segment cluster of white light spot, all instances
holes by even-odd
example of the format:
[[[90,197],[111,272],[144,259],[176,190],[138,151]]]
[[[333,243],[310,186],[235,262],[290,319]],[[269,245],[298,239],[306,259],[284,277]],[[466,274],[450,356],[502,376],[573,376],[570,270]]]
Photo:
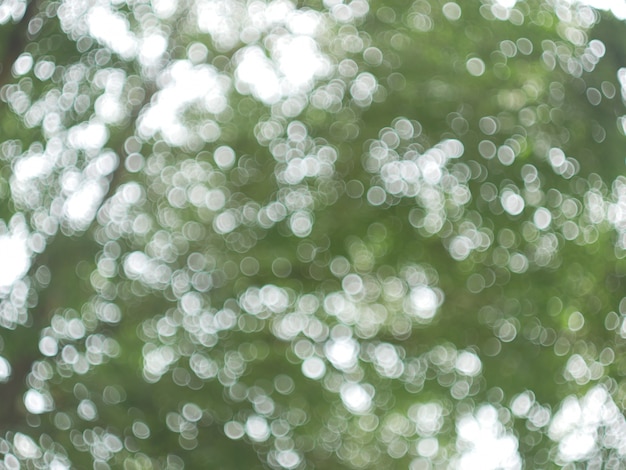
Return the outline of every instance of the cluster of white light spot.
[[[248,418],[244,427],[246,433],[253,441],[260,442],[266,441],[270,436],[270,429],[266,420],[264,417],[260,416],[253,415]]]
[[[613,184],[611,201],[607,208],[607,219],[615,228],[618,233],[618,238],[615,244],[622,250],[626,250],[626,178],[625,179],[622,175],[615,180]]]
[[[343,99],[346,89],[346,84],[343,80],[333,79],[329,83],[321,85],[312,91],[309,98],[311,105],[318,109],[320,109],[331,112],[338,112],[341,108]]]
[[[542,42],[544,50],[542,57],[550,69],[554,69],[558,62],[563,71],[579,78],[583,73],[593,71],[595,67],[607,50],[603,42],[597,39],[588,41],[586,29],[593,25],[597,20],[597,15],[593,10],[586,6],[577,5],[573,8],[568,8],[563,2],[556,10],[557,15],[561,21],[563,27],[561,35],[568,43],[561,42],[557,45],[552,41],[547,40]],[[599,97],[596,93],[596,97],[589,100],[593,103]]]
[[[97,413],[97,409],[95,405],[92,400],[86,399],[82,399],[77,407],[77,413],[80,418],[87,421],[92,421],[96,419],[98,415]]]
[[[35,153],[33,154],[27,153],[16,161],[14,168],[14,174],[16,179],[21,182],[37,178],[43,178],[49,175],[53,168],[56,160],[55,155]]]
[[[126,113],[124,98],[122,94],[126,80],[125,74],[121,69],[100,69],[94,74],[93,82],[97,87],[103,89],[104,93],[97,98],[94,104],[96,116],[105,123],[110,124],[116,124],[122,121]]]
[[[434,24],[433,20],[430,15],[431,12],[429,4],[419,4],[415,1],[413,10],[416,10],[410,12],[407,18],[410,26],[421,32],[426,32],[432,29]],[[416,4],[419,8],[415,8]]]
[[[24,434],[20,433],[16,433],[13,439],[13,443],[16,454],[20,457],[26,459],[35,459],[41,456],[42,454],[41,450],[34,440],[28,436]]]
[[[285,450],[280,450],[276,452],[275,457],[276,460],[281,467],[287,469],[292,469],[298,467],[302,459],[301,455],[293,449],[289,449]]]
[[[326,356],[333,365],[338,369],[346,372],[352,370],[357,365],[358,361],[359,344],[353,338],[345,337],[338,338],[329,340],[325,345],[324,349]]]
[[[210,34],[217,48],[224,51],[235,47],[240,40],[250,45],[246,46],[238,51],[235,58],[236,64],[235,76],[237,89],[242,93],[249,93],[262,102],[268,104],[273,104],[283,99],[310,91],[315,79],[327,75],[330,71],[330,61],[321,53],[315,38],[320,31],[322,15],[311,10],[305,12],[297,10],[292,2],[284,0],[275,0],[268,3],[252,2],[246,7],[243,2],[207,1],[197,3],[198,21],[199,30]],[[265,43],[271,58],[268,58],[263,48],[251,43],[258,43],[261,35],[267,35],[273,39]],[[277,35],[272,31],[280,31]]]
[[[314,315],[317,310],[319,302],[314,296],[306,294],[298,303],[298,309],[276,319],[273,323],[273,331],[276,337],[285,340],[294,340],[302,334],[315,341],[321,341],[325,340],[329,332],[329,327]],[[308,358],[312,351],[307,350],[306,352],[301,351],[296,348],[296,354],[303,359]],[[309,306],[301,305],[308,303],[301,300],[308,297],[315,299]]]
[[[548,153],[548,159],[554,171],[558,174],[568,179],[577,174],[580,168],[578,161],[572,158],[567,158],[562,150],[558,148],[551,148]]]
[[[286,81],[283,86],[291,94],[298,92],[309,91],[312,85],[313,79],[324,77],[330,72],[330,65],[328,59],[321,55],[318,44],[309,36],[300,35],[283,37],[276,42],[274,55],[279,71]]]
[[[194,353],[190,358],[189,362],[192,370],[197,376],[199,378],[205,380],[210,379],[216,376],[218,372],[219,368],[218,364],[213,360],[199,353]]]
[[[500,198],[502,206],[507,213],[514,216],[521,214],[525,206],[525,202],[522,196],[510,189],[505,189],[507,190],[502,191]]]
[[[63,207],[63,216],[75,230],[85,230],[95,218],[96,212],[100,206],[108,188],[108,182],[105,178],[114,171],[118,164],[118,159],[117,154],[110,152],[104,152],[87,164],[81,175],[75,174],[76,178],[69,178],[65,181],[73,181],[65,186],[66,191],[69,193]]]
[[[381,205],[386,201],[386,192],[394,196],[417,196],[423,185],[439,185],[448,174],[444,166],[449,155],[435,148],[421,155],[416,151],[414,160],[394,161],[384,164],[380,171],[386,184],[384,189],[377,186],[367,191],[370,204]],[[273,73],[272,80],[286,79],[263,98],[257,88],[255,97],[269,103],[274,102],[276,96],[306,88],[317,71],[294,63],[293,56],[304,51],[317,52],[316,45],[308,36],[287,36],[276,53],[276,64],[268,63]],[[249,313],[262,316],[265,309],[272,313],[283,313],[289,305],[288,294],[282,296],[276,286],[267,286],[247,293],[239,300]],[[366,290],[364,279],[358,274],[344,274],[342,285],[344,292],[335,294],[327,309],[355,324],[356,309],[353,300]],[[406,310],[424,320],[431,319],[442,299],[441,293],[433,287],[418,283],[403,291],[407,295]],[[327,358],[334,367],[345,372],[351,371],[358,362],[359,344],[350,337],[343,336],[330,339],[324,349]],[[366,385],[348,382],[340,387],[340,396],[347,409],[358,414],[370,411],[374,391]],[[315,156],[301,155],[290,160],[284,174],[285,182],[291,185],[299,184],[306,178],[318,176],[323,166]],[[403,363],[397,350],[389,344],[381,344],[374,347],[373,358],[375,366],[382,376],[394,378],[403,372]],[[490,444],[511,450],[511,440],[506,435],[503,439],[490,409],[461,426],[470,434],[473,426],[479,425],[479,435],[487,435]],[[224,427],[229,438],[246,433],[252,441],[263,442],[270,437],[270,426],[264,417],[253,415],[244,424]],[[96,122],[73,130],[68,139],[75,148],[91,150],[102,147],[104,127]],[[175,358],[175,352],[169,346],[145,351],[145,369],[151,378],[163,374]],[[417,411],[416,427],[425,434],[436,432],[441,425],[441,408],[434,405],[425,405]],[[326,4],[338,20],[346,21],[366,11],[366,3],[358,0],[349,3],[328,0]],[[356,102],[367,104],[376,89],[376,83],[369,74],[359,74],[349,90]],[[458,374],[471,377],[481,373],[480,359],[471,351],[464,351],[457,354],[452,362]],[[290,214],[289,225],[296,236],[305,237],[310,233],[313,222],[311,213],[301,208]],[[127,258],[129,277],[142,278],[142,273],[158,267],[149,264],[147,255],[136,251]],[[141,47],[142,60],[149,62],[157,59],[164,49],[164,37],[157,36],[145,39]],[[217,373],[217,363],[203,356],[196,354],[190,362],[200,378],[210,378]],[[49,173],[50,165],[40,156],[24,164],[23,179],[38,178]],[[518,215],[524,210],[524,199],[513,191],[501,193],[501,205],[510,215]],[[324,375],[327,366],[321,358],[311,355],[303,361],[302,370],[305,376],[317,379]],[[216,217],[216,231],[226,233],[235,230],[238,214],[227,210]],[[285,468],[297,467],[301,458],[294,450],[282,450],[276,453],[276,461]],[[280,328],[290,336],[314,323],[294,316]],[[393,132],[387,132],[382,140],[389,150],[394,148],[397,136],[403,138],[401,128],[414,125],[403,121]],[[461,260],[471,240],[468,235],[460,235],[450,243]],[[26,405],[29,411],[42,409],[43,394],[31,389]],[[206,199],[210,209],[219,210],[224,206],[225,196],[221,190],[212,190],[214,195]],[[97,411],[90,401],[82,400],[77,413],[84,419],[94,419]],[[539,229],[546,229],[552,220],[546,208],[535,211],[535,223]],[[278,213],[276,220],[283,220],[292,209],[286,202],[275,202],[268,214]],[[123,55],[126,45],[99,37],[100,31],[90,24],[95,37]],[[418,453],[428,457],[434,455],[438,447],[431,441],[423,440],[418,447]],[[475,58],[467,62],[468,71],[474,75],[482,75],[485,63]],[[518,459],[499,460],[495,458],[480,461],[481,468],[503,464],[518,465]],[[623,208],[617,204],[611,207],[610,220],[623,226]],[[449,2],[444,7],[444,14],[451,20],[456,20],[461,8]],[[111,20],[123,39],[129,27],[120,16]],[[498,149],[498,157],[503,164],[513,163],[506,146]],[[46,339],[41,350],[49,355],[56,354],[57,344]],[[223,170],[231,167],[235,157],[221,159],[216,151],[216,162]],[[208,319],[210,314],[202,314],[199,324],[212,332],[217,329]],[[223,103],[221,94],[206,107],[216,111]],[[18,66],[21,72],[30,69],[27,57]],[[429,201],[437,199],[429,187],[423,195]],[[560,170],[563,164],[556,153],[552,164]],[[75,357],[76,349],[64,348],[65,357]],[[461,459],[469,468],[475,460],[465,455]],[[229,3],[211,2],[225,8]],[[182,133],[171,138],[185,140]],[[22,456],[32,455],[31,451],[23,450]],[[270,2],[290,6],[291,2]],[[449,141],[450,145],[458,147],[459,142]],[[488,447],[474,442],[476,448]],[[459,190],[460,198],[467,194]],[[484,430],[491,423],[491,431]],[[504,331],[501,337],[509,338]],[[204,16],[203,21],[213,21]]]
[[[439,289],[430,285],[433,280],[418,266],[411,266],[406,268],[403,273],[403,279],[393,277],[383,280],[367,275],[361,275],[349,272],[350,267],[347,260],[337,257],[331,264],[331,269],[338,277],[342,277],[342,291],[328,294],[325,298],[323,304],[324,310],[330,315],[335,316],[343,323],[347,325],[354,325],[359,334],[368,337],[375,335],[388,319],[387,308],[398,309],[408,315],[400,322],[392,322],[392,329],[398,328],[403,329],[401,325],[410,326],[409,318],[421,323],[426,323],[431,321],[444,298],[443,292]],[[382,295],[385,299],[385,306],[373,303]],[[393,332],[400,334],[400,330]]]
[[[280,168],[277,168],[279,179],[284,180],[287,184],[294,185],[301,183],[306,178],[311,178],[321,176],[327,176],[331,175],[334,169],[333,164],[336,157],[336,152],[328,147],[329,152],[322,149],[315,154],[307,155],[303,158],[296,156],[288,160],[286,168],[282,172]]]
[[[482,252],[488,249],[492,243],[493,235],[489,229],[485,228],[478,229],[472,222],[467,221],[462,223],[459,228],[460,233],[449,239],[448,250],[453,259],[460,261],[466,259],[474,250]]]
[[[467,376],[476,376],[480,373],[482,369],[482,365],[480,360],[477,355],[473,352],[469,351],[461,351],[457,356],[455,366],[456,370],[461,374]]]
[[[353,413],[358,414],[363,414],[370,410],[374,393],[374,389],[373,387],[356,383],[344,383],[340,389],[340,396],[347,409]]]
[[[439,383],[443,386],[449,387],[451,396],[457,400],[473,395],[478,390],[479,382],[475,379],[479,378],[482,370],[482,362],[476,353],[470,350],[461,351],[457,351],[453,344],[438,344],[426,354],[422,359],[426,359],[439,376]],[[408,371],[411,375],[416,374],[415,370],[411,371],[411,367],[407,367]],[[420,365],[420,369],[425,368],[427,364]],[[420,364],[415,361],[409,361],[416,365]]]
[[[237,228],[240,224],[240,220],[239,215],[234,209],[230,209],[220,213],[216,216],[213,222],[213,227],[216,232],[220,234],[226,234],[231,232]]]
[[[324,5],[329,8],[332,16],[338,21],[343,23],[347,23],[359,18],[361,18],[367,14],[369,10],[369,3],[365,0],[324,0]]]
[[[358,304],[351,299],[343,292],[335,292],[327,295],[324,300],[323,305],[325,311],[330,315],[335,316],[343,323],[349,325],[357,325],[357,328],[365,327],[365,323],[370,323],[369,328],[376,332],[382,325],[384,321],[384,317],[370,314],[376,312],[370,312],[365,305]]]
[[[42,443],[41,447],[29,436],[22,433],[16,433],[12,439],[4,439],[0,440],[0,445],[4,450],[4,457],[0,463],[8,470],[18,470],[24,466],[39,466],[55,470],[70,470],[69,458],[62,454],[56,453],[50,448],[45,448],[46,443]]]
[[[147,35],[141,39],[141,42],[139,48],[139,60],[142,65],[147,66],[157,63],[166,50],[168,45],[167,39],[162,33],[153,33]]]
[[[166,416],[165,423],[170,431],[179,435],[178,441],[180,446],[185,449],[190,450],[194,449],[198,444],[197,438],[198,434],[198,427],[197,423],[201,418],[203,414],[203,410],[193,403],[186,403],[182,408],[181,412],[169,412]]]
[[[514,435],[506,431],[499,419],[497,410],[491,405],[483,405],[477,410],[475,415],[468,415],[461,418],[457,423],[457,430],[458,436],[457,447],[462,450],[454,467],[464,470],[477,469],[494,470],[502,468],[513,469],[522,469],[522,461],[518,451],[518,442]]]
[[[263,102],[270,104],[276,103],[281,97],[279,76],[272,61],[266,57],[263,50],[257,46],[251,46],[238,53],[239,63],[236,72],[237,83],[236,81],[237,90],[241,93],[250,93],[257,99]]]
[[[10,364],[8,360],[1,356],[0,357],[0,383],[2,383],[7,382],[10,378],[12,371],[11,365]]]
[[[102,206],[98,212],[98,222],[106,227],[107,232],[111,234],[115,233],[120,235],[125,234],[145,235],[150,230],[152,223],[152,217],[144,213],[137,214],[139,206],[145,201],[145,193],[142,187],[134,182],[120,185],[114,195],[107,200]]]
[[[284,419],[276,419],[270,422],[263,416],[259,414],[252,414],[243,422],[232,420],[224,424],[224,432],[230,439],[237,440],[246,436],[254,442],[266,442],[274,438],[274,449],[268,453],[268,461],[273,468],[279,468],[292,469],[298,467],[302,460],[301,454],[295,449],[291,439],[281,439],[289,433],[291,423]]]
[[[312,210],[316,203],[325,205],[333,202],[332,193],[323,189],[330,189],[321,187],[320,182],[331,182],[335,171],[334,164],[337,159],[337,151],[332,147],[321,142],[317,142],[309,135],[306,126],[300,121],[291,121],[286,130],[287,138],[277,138],[283,127],[276,122],[269,121],[256,128],[261,141],[274,137],[270,142],[270,149],[277,162],[275,169],[276,180],[283,188],[278,194],[278,198],[260,209],[258,213],[258,223],[265,229],[287,218],[289,228],[294,235],[300,238],[308,237],[314,229],[314,214]]]
[[[27,4],[23,1],[17,0],[9,0],[4,2],[0,6],[0,24],[4,24],[10,21],[17,23],[23,16],[25,12]]]
[[[245,11],[243,8],[243,2],[223,0],[208,1],[198,2],[195,5],[198,26],[201,32],[209,33],[217,49],[223,51],[229,50],[236,45],[239,39],[240,27],[237,20],[245,16]]]
[[[111,459],[118,453],[124,449],[124,445],[119,437],[112,433],[104,430],[100,427],[96,427],[92,429],[87,429],[81,433],[77,432],[73,437],[72,442],[77,450],[90,453],[92,457],[97,461],[105,462]]]
[[[447,168],[449,161],[461,157],[464,152],[463,144],[455,139],[447,139],[431,148],[424,150],[419,142],[421,131],[421,124],[401,117],[394,120],[391,127],[382,128],[379,134],[379,139],[371,141],[368,152],[364,156],[364,166],[371,173],[377,175],[367,193],[368,203],[377,206],[392,203],[403,197],[415,197],[420,207],[409,214],[409,221],[413,226],[430,234],[440,231],[447,217],[447,211],[453,211],[458,214],[470,200],[471,194],[466,184],[467,178],[460,173],[450,173]],[[376,185],[380,178],[383,183],[383,187]]]
[[[193,65],[189,60],[180,60],[172,63],[163,73],[163,80],[168,84],[156,94],[156,98],[148,109],[139,119],[138,132],[143,137],[148,138],[159,132],[168,143],[175,146],[180,146],[187,142],[190,137],[190,129],[181,120],[181,113],[192,104],[200,107],[211,114],[219,114],[227,108],[227,94],[230,88],[230,80],[227,76],[220,73],[212,66],[207,64]]]
[[[579,354],[573,354],[567,361],[564,373],[564,377],[577,383],[583,385],[587,383],[591,380],[599,380],[605,373],[603,365],[598,361],[589,360],[589,362]],[[570,323],[570,328],[573,329],[572,326]]]
[[[372,102],[374,93],[375,93],[378,87],[378,83],[375,76],[368,72],[362,72],[355,78],[350,87],[350,93],[355,102],[359,105],[365,107],[369,106]]]
[[[595,386],[581,399],[572,396],[568,397],[562,402],[559,410],[554,417],[549,427],[548,435],[553,440],[558,442],[559,458],[558,464],[584,460],[590,457],[601,448],[614,450],[618,459],[626,458],[626,422],[621,412],[603,386]]]
[[[398,353],[398,348],[388,343],[381,343],[374,348],[373,355],[373,359],[376,370],[381,376],[391,378],[398,378],[404,373],[404,367],[403,358]]]
[[[30,388],[24,395],[23,399],[24,405],[28,411],[34,414],[41,414],[50,411],[54,408],[54,404],[51,395],[46,391],[41,391]]]
[[[90,35],[100,42],[105,45],[125,59],[131,59],[135,57],[139,44],[135,36],[130,30],[130,26],[128,21],[121,13],[113,11],[110,7],[97,5],[90,9],[87,15],[87,23]],[[68,24],[70,20],[68,16],[67,20]]]
[[[535,225],[536,225],[538,229],[543,230],[547,229],[550,225],[552,220],[552,216],[550,211],[544,207],[539,207],[535,212],[533,216],[533,221]]]
[[[176,351],[172,348],[168,346],[155,347],[152,343],[148,343],[143,347],[144,369],[144,379],[150,383],[155,383],[167,372],[169,368],[178,358]]]
[[[162,288],[170,283],[172,273],[171,269],[167,264],[161,263],[158,260],[148,257],[145,253],[136,251],[129,254],[124,260],[123,265],[125,274],[128,278],[140,280],[147,285],[156,288]]]
[[[108,129],[101,123],[95,120],[90,122],[80,123],[70,128],[67,134],[67,139],[70,146],[79,150],[100,150],[108,138]]]
[[[415,424],[416,431],[420,436],[429,437],[438,433],[444,424],[444,410],[440,403],[434,402],[418,404],[410,406],[408,412],[408,416]]]
[[[14,234],[0,234],[0,259],[2,259],[2,269],[0,269],[0,298],[5,296],[1,295],[18,279],[23,276],[30,266],[30,255],[26,239],[23,234],[18,233]]]
[[[293,214],[290,218],[290,227],[293,233],[298,237],[303,238],[308,236],[311,232],[313,227],[313,223],[312,214],[308,211],[298,211]]]
[[[551,419],[551,413],[549,408],[541,405],[535,401],[534,393],[530,391],[525,391],[514,398],[511,403],[510,409],[515,416],[523,418],[527,418],[530,423],[537,428],[541,428],[549,424]]]
[[[273,313],[280,313],[285,311],[290,304],[290,298],[288,293],[285,289],[269,284],[261,288],[253,287],[247,289],[240,297],[239,303],[244,310],[249,313],[261,317],[266,317]]]
[[[90,367],[98,365],[119,354],[119,345],[114,339],[106,337],[100,334],[94,334],[88,335],[85,341],[85,352],[80,352],[72,342],[84,338],[88,330],[85,324],[81,319],[76,317],[76,312],[69,310],[63,314],[55,314],[51,321],[51,326],[43,330],[43,335],[39,343],[39,348],[42,354],[49,357],[56,357],[57,368],[66,371],[70,370],[80,374],[86,373]],[[96,311],[101,306],[108,311],[112,305],[96,301]],[[89,317],[93,314],[88,306],[85,310],[85,316]],[[119,316],[119,309],[115,314]],[[89,327],[93,328],[91,321]],[[62,342],[66,344],[61,347]]]
[[[443,292],[438,289],[423,285],[419,285],[411,289],[408,297],[405,302],[405,308],[408,313],[415,316],[420,321],[428,321],[433,318],[438,308],[443,301]]]
[[[15,157],[14,164],[14,170],[11,179],[11,192],[14,199],[19,207],[31,209],[35,209],[41,206],[45,197],[45,193],[43,189],[47,177],[53,172],[61,154],[62,147],[59,139],[54,139],[48,145],[48,149],[44,152],[40,145],[34,145],[27,151]]]
[[[23,277],[30,267],[31,261],[31,253],[36,250],[38,252],[43,250],[43,242],[39,234],[29,235],[27,226],[23,214],[18,213],[12,216],[7,226],[4,221],[0,220],[0,258],[2,262],[0,270],[0,326],[10,329],[14,329],[16,325],[23,324],[28,320],[28,302],[31,282]],[[10,367],[7,363],[2,366],[4,381],[10,373]]]

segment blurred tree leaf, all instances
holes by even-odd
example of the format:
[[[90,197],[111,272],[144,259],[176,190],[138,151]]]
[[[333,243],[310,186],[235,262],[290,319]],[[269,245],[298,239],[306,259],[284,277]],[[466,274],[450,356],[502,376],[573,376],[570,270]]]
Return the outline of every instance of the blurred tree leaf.
[[[4,468],[299,468],[619,468],[625,457],[626,180],[624,173],[626,58],[623,20],[579,3],[531,0],[514,2],[378,1],[216,1],[90,2],[6,2],[0,6],[0,451]]]

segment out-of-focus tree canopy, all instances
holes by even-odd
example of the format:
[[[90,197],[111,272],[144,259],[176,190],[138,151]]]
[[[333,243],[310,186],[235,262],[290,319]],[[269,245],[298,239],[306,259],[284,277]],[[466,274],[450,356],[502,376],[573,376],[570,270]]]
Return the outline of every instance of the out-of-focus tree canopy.
[[[626,105],[626,28],[622,19],[572,1],[282,0],[3,0],[0,9],[0,468],[101,469],[421,469],[622,468],[626,457]]]

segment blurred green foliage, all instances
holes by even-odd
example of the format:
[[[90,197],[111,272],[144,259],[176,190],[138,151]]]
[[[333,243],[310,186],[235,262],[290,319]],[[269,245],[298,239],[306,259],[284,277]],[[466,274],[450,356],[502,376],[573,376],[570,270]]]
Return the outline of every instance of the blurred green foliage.
[[[626,177],[624,171],[626,73],[625,22],[579,3],[556,1],[314,1],[172,0],[96,2],[14,0],[0,6],[0,468],[246,469],[363,468],[425,469],[620,468],[626,456],[626,320]]]

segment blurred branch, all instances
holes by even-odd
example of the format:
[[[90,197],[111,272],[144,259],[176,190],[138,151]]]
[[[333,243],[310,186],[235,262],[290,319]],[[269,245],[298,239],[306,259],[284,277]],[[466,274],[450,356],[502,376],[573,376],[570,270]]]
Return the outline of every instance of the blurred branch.
[[[124,147],[126,140],[136,134],[137,120],[143,109],[149,104],[157,90],[155,83],[147,83],[145,89],[145,95],[140,104],[132,108],[131,112],[128,118],[129,126],[122,129],[115,136],[114,142],[110,142],[119,158],[119,163],[116,169],[111,174],[108,187],[107,192],[103,197],[98,212],[115,193],[117,189],[122,183],[126,174],[125,161],[127,153]]]
[[[11,430],[15,430],[15,427],[24,422],[24,418],[23,414],[24,406],[20,399],[24,390],[24,385],[27,377],[30,372],[36,357],[25,355],[16,360],[12,365],[13,372],[8,382],[0,387],[0,433]]]
[[[14,430],[25,423],[25,409],[23,397],[28,389],[27,379],[36,362],[46,358],[40,353],[39,342],[41,331],[50,324],[51,319],[58,308],[73,308],[78,312],[83,303],[87,301],[89,294],[82,289],[80,280],[76,273],[76,267],[81,259],[93,257],[99,246],[88,237],[75,238],[59,233],[49,241],[45,250],[34,258],[27,276],[32,279],[40,266],[47,266],[51,268],[51,281],[49,285],[37,288],[37,305],[29,309],[29,320],[27,324],[18,326],[6,336],[6,346],[3,352],[11,364],[12,370],[8,383],[0,385],[0,436],[3,431]],[[68,284],[74,287],[69,293],[63,289]]]
[[[24,14],[20,21],[16,23],[13,29],[9,34],[8,38],[5,43],[4,52],[0,64],[0,87],[6,84],[11,78],[11,72],[13,64],[25,49],[31,39],[28,32],[28,25],[37,12],[39,4],[38,0],[32,0],[28,3]]]
[[[27,327],[14,332],[16,341],[21,344],[19,351],[10,361],[12,366],[12,373],[8,383],[0,385],[0,432],[12,430],[24,423],[25,410],[22,398],[28,387],[26,382],[34,364],[41,356],[38,347],[38,339],[19,340],[32,332],[36,336],[49,324],[51,313],[56,308],[68,305],[71,301],[57,297],[62,288],[55,289],[53,284],[70,278],[77,261],[66,257],[71,253],[82,257],[87,253],[91,256],[95,255],[94,247],[79,248],[80,242],[93,241],[89,236],[81,239],[59,233],[49,239],[45,250],[32,259],[31,267],[27,276],[32,277],[37,269],[43,265],[67,267],[68,272],[53,272],[53,283],[41,290],[37,307],[29,311],[32,323]],[[125,126],[117,129],[111,129],[111,139],[108,145],[115,150],[120,159],[118,167],[110,176],[108,191],[103,198],[101,206],[113,195],[125,179],[126,172],[124,161],[126,154],[124,146],[127,139],[136,134],[136,122],[141,112],[151,100],[157,89],[153,83],[146,83],[145,88],[145,95],[142,101],[131,109]],[[29,4],[23,17],[9,33],[3,57],[1,56],[0,87],[10,81],[12,65],[29,44],[28,24],[38,11],[38,0],[33,0]],[[50,253],[60,253],[65,257],[64,261],[50,259]]]

